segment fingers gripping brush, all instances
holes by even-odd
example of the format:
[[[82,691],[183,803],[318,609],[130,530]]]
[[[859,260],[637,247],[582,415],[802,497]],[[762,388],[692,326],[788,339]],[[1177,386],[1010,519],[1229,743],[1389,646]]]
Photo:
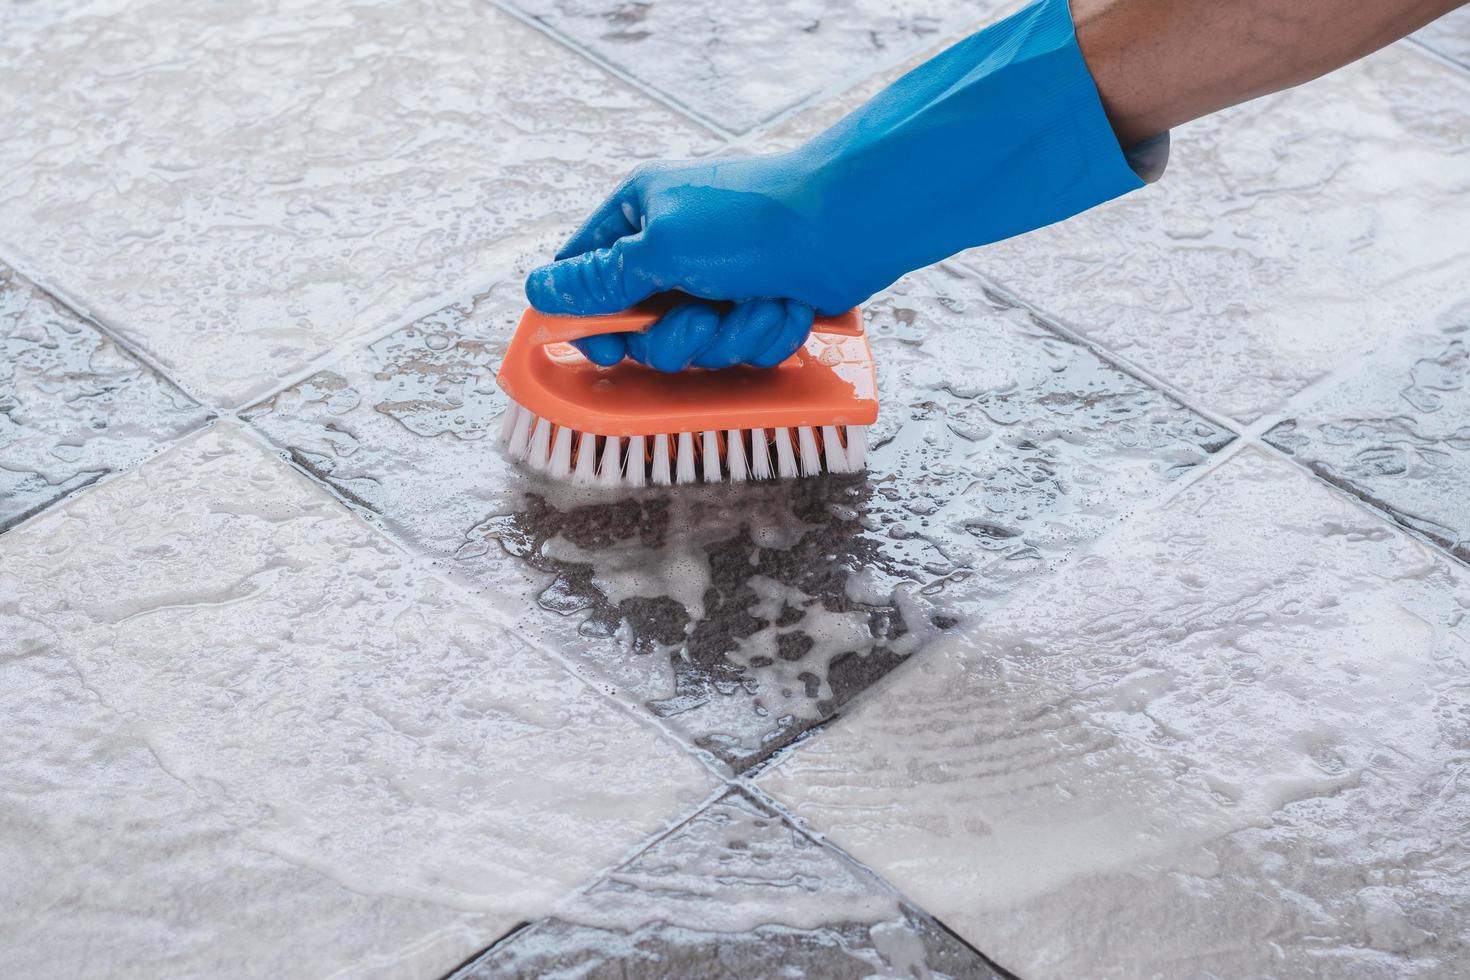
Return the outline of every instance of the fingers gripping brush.
[[[773,368],[735,367],[717,370],[692,369],[669,375],[629,360],[604,368],[585,358],[569,341],[607,333],[647,330],[665,309],[651,302],[617,314],[589,317],[551,316],[528,308],[511,339],[497,382],[511,402],[502,419],[501,438],[510,456],[549,476],[581,484],[630,487],[858,472],[866,466],[867,429],[877,418],[875,370],[858,309],[816,320],[808,340],[791,358]]]

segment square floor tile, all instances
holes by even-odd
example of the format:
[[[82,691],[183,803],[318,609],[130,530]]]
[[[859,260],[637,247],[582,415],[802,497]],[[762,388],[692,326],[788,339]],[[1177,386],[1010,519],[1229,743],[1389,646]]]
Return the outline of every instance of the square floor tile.
[[[1018,5],[1014,0],[901,0],[882,4],[873,0],[801,0],[747,4],[704,0],[662,3],[639,0],[509,0],[513,5],[708,120],[739,134],[827,88],[881,69],[904,53],[979,26]]]
[[[810,823],[1009,970],[1026,977],[1127,976],[1455,976],[1470,968],[1470,928],[1462,912],[1470,898],[1470,797],[1461,791],[1470,730],[1470,576],[1454,562],[1335,494],[1292,464],[1247,449],[1155,512],[1138,515],[1078,563],[910,662],[867,700],[762,774],[760,782]]]
[[[848,859],[808,838],[755,798],[732,791],[547,917],[512,935],[456,975],[453,980],[531,977],[636,977],[641,978],[740,977],[809,977],[827,980],[911,976],[999,980],[1000,975],[981,956]]]
[[[1470,563],[1470,313],[1468,309],[1460,326],[1377,355],[1356,374],[1335,385],[1264,435],[1268,442],[1292,454],[1324,478],[1391,514],[1396,521],[1418,530]]]
[[[1397,45],[1314,83],[1180,127],[1174,134],[1171,163],[1160,182],[1075,218],[1024,236],[966,253],[963,260],[1073,328],[1188,394],[1201,407],[1247,422],[1277,412],[1294,393],[1394,337],[1442,326],[1470,280],[1470,173],[1463,164],[1470,147],[1470,76],[1405,45]],[[793,117],[764,139],[765,147],[781,150],[815,134],[877,90],[871,84],[843,98]]]
[[[988,298],[976,278],[939,268],[916,276],[868,307],[882,402],[869,477],[612,493],[561,487],[523,476],[506,464],[493,438],[503,403],[493,381],[507,335],[520,312],[519,284],[510,284],[404,330],[244,413],[292,456],[428,553],[436,554],[501,602],[525,630],[593,667],[599,676],[738,769],[754,765],[833,712],[908,655],[927,637],[1091,541],[1146,497],[1229,441],[1227,434],[1025,314]]]
[[[1445,15],[1412,35],[1416,40],[1440,54],[1470,69],[1470,8],[1462,7]]]
[[[641,158],[691,155],[717,145],[709,134],[506,14],[478,2],[372,4],[281,0],[250,5],[201,6],[175,0],[104,2],[0,33],[0,114],[8,123],[0,154],[0,242],[24,272],[39,275],[156,358],[190,389],[229,406],[265,393],[340,341],[429,310],[545,253]]]
[[[9,898],[0,909],[4,975],[77,975],[106,964],[109,973],[324,975],[356,963],[389,975],[443,973],[524,917],[535,916],[690,809],[715,787],[711,776],[670,740],[630,716],[430,577],[311,482],[238,430],[221,425],[0,538],[0,635],[21,638],[0,652],[7,720],[0,745],[0,881]]]
[[[0,263],[0,532],[76,489],[141,460],[158,447],[206,420],[206,412],[178,389],[127,354],[97,330]]]

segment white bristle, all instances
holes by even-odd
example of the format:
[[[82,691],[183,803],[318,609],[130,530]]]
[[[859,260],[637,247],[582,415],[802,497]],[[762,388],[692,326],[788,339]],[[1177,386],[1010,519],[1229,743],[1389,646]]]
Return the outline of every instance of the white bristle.
[[[798,475],[798,470],[793,448],[791,444],[789,428],[778,427],[773,430],[773,437],[776,445],[777,455],[777,475],[781,478],[790,478]]]
[[[502,417],[500,436],[501,442],[508,443],[511,439],[520,414],[525,411],[516,401],[510,401]]]
[[[646,437],[642,435],[637,435],[630,438],[624,471],[624,484],[631,487],[641,487],[645,485],[647,468],[646,449]]]
[[[866,460],[868,444],[868,426],[846,426],[846,454],[850,472],[862,472],[866,467]]]
[[[663,433],[653,436],[654,443],[651,476],[653,484],[666,486],[672,484],[672,477],[670,464],[669,437]]]
[[[837,426],[828,425],[822,427],[822,445],[824,462],[828,473],[844,473],[849,472],[846,453],[839,436]]]
[[[676,464],[676,478],[679,483],[692,483],[697,481],[697,473],[694,443],[692,433],[686,432],[678,434],[678,452]]]
[[[572,477],[574,483],[585,485],[590,485],[595,481],[597,453],[597,436],[591,433],[581,433],[578,440],[576,464]]]
[[[713,430],[704,430],[702,434],[702,447],[703,477],[706,482],[718,482],[722,479],[720,459],[721,456],[717,432]]]
[[[771,478],[770,452],[765,428],[756,428],[751,431],[751,476],[758,481]]]
[[[808,426],[798,427],[798,439],[802,476],[809,476],[818,475],[821,471],[821,461],[814,429]]]
[[[617,486],[621,481],[621,438],[613,436],[606,437],[598,474],[598,484],[607,487]]]
[[[556,431],[547,472],[551,477],[561,480],[567,479],[571,474],[572,442],[572,430],[565,426],[559,426]]]
[[[550,456],[552,422],[542,417],[536,423],[527,453],[527,463],[533,470],[543,471],[548,467]]]
[[[731,429],[726,432],[726,459],[729,477],[732,482],[740,482],[747,479],[748,470],[744,446],[744,435],[742,430],[736,429]]]
[[[523,459],[529,447],[531,432],[536,420],[535,414],[528,410],[522,409],[518,416],[508,448],[509,455],[517,459]]]

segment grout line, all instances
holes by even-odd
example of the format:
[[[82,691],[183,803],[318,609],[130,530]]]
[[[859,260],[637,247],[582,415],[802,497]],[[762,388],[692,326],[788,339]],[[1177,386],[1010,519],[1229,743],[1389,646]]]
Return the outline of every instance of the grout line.
[[[1465,64],[1442,52],[1425,41],[1411,34],[1400,40],[1410,47],[1418,49],[1419,53],[1425,55],[1451,69],[1463,73],[1470,73],[1470,65]]]
[[[740,787],[757,801],[777,814],[794,830],[818,846],[828,848],[857,868],[902,905],[906,905],[932,920],[939,925],[952,937],[966,947],[1006,980],[1018,980],[1015,974],[1003,967],[971,942],[943,923],[937,915],[906,895],[879,872],[837,843],[829,836],[797,814],[781,800],[762,787],[750,785]]]
[[[950,265],[980,282],[987,290],[1006,303],[1030,313],[1046,326],[1076,344],[1083,347],[1113,366],[1178,402],[1181,406],[1238,437],[1246,435],[1246,427],[1229,417],[1194,403],[1193,399],[1176,386],[1136,363],[1104,346],[1092,338],[1067,325],[1059,318],[1017,293],[977,267],[962,252],[960,257],[953,257],[941,263]]]
[[[518,9],[504,0],[485,0],[487,5],[513,18],[537,31],[648,97],[673,110],[729,143],[737,138],[738,134],[705,117],[666,94],[649,86],[595,52],[542,21]]]
[[[472,609],[485,613],[495,613],[489,619],[499,625],[504,613],[482,597],[483,590],[448,570],[447,559],[420,550],[401,537],[376,515],[347,499],[335,486],[305,468],[248,420],[233,417],[228,420],[233,422],[274,458],[278,459],[316,487],[323,490],[349,512],[354,519],[393,545],[420,571],[449,588]],[[602,685],[565,654],[516,630],[513,625],[504,627],[528,646],[550,659],[595,692],[598,698],[614,705],[637,723],[653,729],[674,744],[723,784],[730,782],[731,775],[713,755],[682,738],[655,716],[624,698],[608,693],[608,685]]]

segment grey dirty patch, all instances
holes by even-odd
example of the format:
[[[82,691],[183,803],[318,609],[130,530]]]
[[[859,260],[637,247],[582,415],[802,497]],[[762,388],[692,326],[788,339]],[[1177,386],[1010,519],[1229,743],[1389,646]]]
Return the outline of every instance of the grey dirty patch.
[[[76,489],[140,461],[164,443],[205,421],[207,414],[203,408],[70,311],[0,263],[0,532]]]
[[[695,977],[758,980],[765,978],[965,978],[997,980],[1006,976],[979,954],[836,851],[811,840],[755,799],[737,791],[720,799],[545,918],[518,929],[451,976],[455,980],[509,980],[513,978],[648,978],[656,980]]]
[[[1470,563],[1470,408],[1470,318],[1461,325],[1376,358],[1360,372],[1329,389],[1323,396],[1263,435],[1267,442],[1293,455],[1325,479],[1388,513],[1393,519],[1420,532]]]
[[[1470,70],[1470,8],[1462,7],[1448,13],[1415,33],[1413,37],[1424,45]]]
[[[406,328],[244,414],[294,458],[500,601],[508,617],[739,771],[757,764],[832,714],[925,642],[1089,542],[1162,486],[1228,443],[1232,436],[1026,314],[990,298],[976,278],[943,268],[917,274],[870,303],[868,327],[879,369],[882,415],[872,434],[871,472],[864,477],[614,493],[555,486],[526,476],[506,462],[493,440],[502,400],[493,375],[522,303],[516,282]]]
[[[982,23],[1016,4],[1007,0],[853,0],[838,6],[818,0],[756,5],[707,0],[661,3],[620,0],[508,0],[512,5],[587,48],[644,83],[733,132],[743,132],[845,78],[882,67],[896,57]]]
[[[20,18],[0,31],[0,116],[7,124],[0,150],[0,233],[9,252],[57,283],[188,387],[230,407],[258,398],[333,346],[429,310],[513,267],[527,272],[632,166],[651,156],[693,156],[719,145],[714,136],[488,3],[405,0],[384,6],[289,0],[205,7],[182,0],[102,0]]]

